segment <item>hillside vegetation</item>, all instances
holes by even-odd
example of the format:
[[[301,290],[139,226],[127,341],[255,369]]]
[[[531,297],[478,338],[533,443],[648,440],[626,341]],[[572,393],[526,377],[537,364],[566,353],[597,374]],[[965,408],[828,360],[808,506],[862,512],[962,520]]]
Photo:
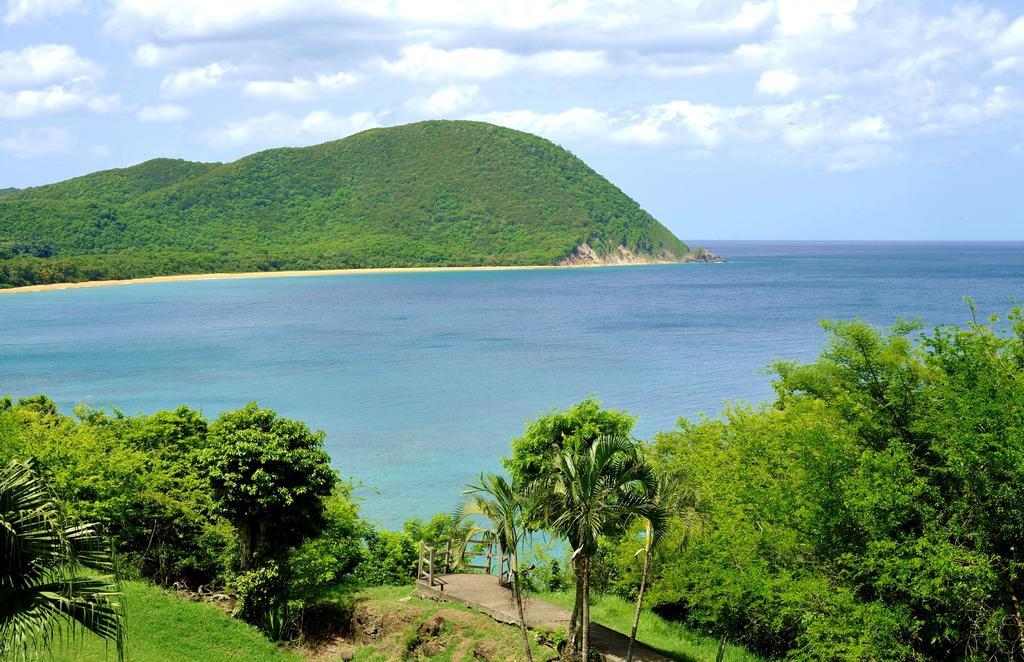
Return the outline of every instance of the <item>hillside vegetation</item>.
[[[335,632],[286,646],[276,645],[257,630],[209,603],[189,601],[171,591],[133,581],[123,584],[130,628],[127,657],[132,662],[340,662],[349,658],[357,662],[386,662],[398,659],[447,661],[473,659],[516,661],[525,659],[515,629],[457,604],[448,605],[415,598],[410,587],[375,587],[345,596],[343,635]],[[64,647],[57,647],[48,658],[53,662],[112,662],[118,658],[110,644],[89,633]],[[551,648],[534,642],[534,655],[547,659],[556,655]]]
[[[691,257],[690,249],[627,195],[566,150],[537,136],[480,122],[432,121],[362,132],[344,139],[310,147],[266,150],[227,164],[158,159],[127,168],[99,172],[59,183],[0,194],[0,287],[44,283],[222,271],[427,266],[528,265],[604,261],[674,261]]]
[[[192,662],[200,659],[206,662],[302,662],[302,656],[277,646],[256,629],[207,604],[183,600],[170,592],[138,582],[126,582],[123,587],[130,630],[126,657],[133,662]],[[65,647],[56,647],[46,659],[56,662],[112,662],[118,658],[111,644],[88,633]]]

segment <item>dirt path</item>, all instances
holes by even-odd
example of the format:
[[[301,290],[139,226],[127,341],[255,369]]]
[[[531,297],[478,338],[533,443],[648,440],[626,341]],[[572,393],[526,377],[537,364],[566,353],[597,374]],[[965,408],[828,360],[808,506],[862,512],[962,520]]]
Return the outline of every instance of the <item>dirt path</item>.
[[[500,587],[496,576],[480,574],[454,574],[440,577],[445,583],[441,591],[439,585],[431,588],[424,582],[417,582],[416,589],[420,596],[463,603],[489,615],[498,621],[518,626],[518,614],[510,590]],[[540,600],[527,598],[524,603],[527,625],[532,628],[538,627],[547,629],[566,628],[571,616],[570,612]],[[629,640],[627,636],[592,622],[591,639],[593,647],[604,653],[606,661],[616,662],[624,660]],[[672,659],[638,643],[634,650],[634,659],[638,662],[671,662]]]

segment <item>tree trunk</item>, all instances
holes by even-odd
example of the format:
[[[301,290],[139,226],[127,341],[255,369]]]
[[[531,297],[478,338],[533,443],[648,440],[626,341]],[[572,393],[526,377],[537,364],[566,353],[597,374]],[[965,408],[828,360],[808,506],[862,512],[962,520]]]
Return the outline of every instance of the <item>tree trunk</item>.
[[[250,570],[252,566],[253,546],[253,536],[254,532],[250,521],[246,520],[239,523],[240,561],[240,569],[244,572]]]
[[[590,616],[589,582],[590,580],[590,565],[589,558],[584,560],[583,567],[583,597],[582,622],[582,658],[584,662],[589,662]]]
[[[523,605],[521,587],[518,570],[518,564],[516,559],[513,563],[513,590],[517,605],[520,624],[526,656],[528,662],[533,662]]]
[[[1010,594],[1014,609],[1015,621],[1018,628],[1018,638],[1021,644],[1022,652],[1024,652],[1024,618],[1022,618],[1020,605],[1015,592],[1011,587]]]
[[[582,589],[583,579],[582,558],[578,555],[573,561],[575,581],[575,594],[574,607],[570,621],[568,630],[569,642],[569,649],[573,656],[579,651],[581,642],[580,640],[581,628],[581,617],[583,602],[583,594]]]
[[[637,600],[635,612],[629,643],[627,649],[626,662],[632,662],[633,649],[636,641],[639,622],[641,615],[643,600],[649,572],[651,552],[650,543],[651,539],[650,532],[648,532],[644,553],[644,561],[641,580]]]

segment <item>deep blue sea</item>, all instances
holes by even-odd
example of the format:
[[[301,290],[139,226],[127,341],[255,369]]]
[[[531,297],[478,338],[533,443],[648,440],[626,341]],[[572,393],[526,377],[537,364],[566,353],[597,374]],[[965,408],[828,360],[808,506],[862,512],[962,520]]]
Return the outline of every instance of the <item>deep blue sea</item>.
[[[715,416],[728,401],[760,402],[771,396],[770,377],[760,370],[777,359],[811,359],[826,339],[818,320],[860,318],[886,326],[899,317],[917,317],[934,324],[961,324],[970,318],[962,296],[973,296],[982,314],[1009,310],[1011,297],[1024,297],[1024,243],[699,242],[729,259],[728,263],[551,270],[354,275],[140,284],[0,296],[0,392],[21,396],[46,392],[68,410],[79,401],[133,413],[188,404],[211,416],[253,400],[327,431],[327,447],[339,472],[366,485],[364,511],[376,520],[396,527],[403,519],[453,508],[465,483],[483,470],[495,469],[528,418],[594,394],[606,404],[639,415],[637,432],[644,437],[673,427],[678,417]]]

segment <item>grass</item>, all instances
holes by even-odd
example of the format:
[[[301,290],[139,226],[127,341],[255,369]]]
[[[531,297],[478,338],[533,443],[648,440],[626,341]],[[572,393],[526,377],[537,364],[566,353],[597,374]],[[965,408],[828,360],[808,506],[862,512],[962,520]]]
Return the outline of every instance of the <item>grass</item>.
[[[206,662],[234,661],[263,662],[298,662],[303,658],[276,646],[255,629],[207,604],[187,601],[172,593],[137,582],[125,582],[125,588],[128,631],[128,659],[132,662],[192,662],[199,660]],[[51,658],[58,662],[84,662],[116,660],[115,651],[105,642],[93,636],[84,636],[66,646]]]
[[[490,658],[513,661],[526,659],[522,649],[521,634],[517,628],[496,622],[486,615],[459,604],[434,602],[416,597],[411,586],[398,587],[376,587],[360,590],[355,596],[358,603],[383,615],[388,619],[390,634],[379,641],[356,648],[354,662],[386,662],[407,657],[435,662],[474,659],[473,652],[477,644],[490,648]],[[445,619],[445,627],[434,644],[436,651],[415,649],[418,626],[438,614]],[[549,659],[555,654],[552,649],[538,645],[535,638],[531,636],[531,648],[535,659]]]
[[[717,638],[697,632],[679,623],[665,620],[646,608],[642,613],[637,638],[648,646],[676,659],[691,662],[715,661],[718,649]],[[628,602],[617,596],[591,595],[591,620],[628,636],[631,630],[636,603]],[[763,659],[740,646],[727,644],[724,657],[726,662],[756,662]],[[574,596],[571,591],[543,593],[534,596],[569,610],[573,607]]]
[[[207,604],[188,601],[172,593],[138,582],[126,582],[124,586],[129,640],[127,659],[131,662],[240,662],[301,662],[305,659],[326,662],[341,660],[341,648],[354,649],[350,643],[341,642],[341,647],[322,650],[288,650],[271,642],[255,629]],[[488,616],[457,604],[436,602],[415,597],[411,586],[358,589],[341,586],[330,598],[351,601],[380,626],[380,632],[372,643],[354,647],[355,662],[385,662],[405,658],[443,662],[473,659],[474,650],[479,644],[489,651],[488,658],[514,661],[524,660],[520,631],[516,628],[495,622]],[[91,635],[85,635],[57,650],[48,659],[58,662],[106,662],[116,660],[116,653],[108,643]],[[418,627],[435,616],[444,618],[444,627],[437,636],[419,640]],[[540,645],[531,636],[531,647],[536,659],[549,659],[554,653],[552,649]]]
[[[472,659],[475,646],[488,647],[491,659],[524,660],[518,628],[496,622],[484,614],[455,603],[441,603],[416,597],[411,586],[354,589],[339,585],[337,594],[324,597],[354,599],[357,608],[376,620],[384,634],[371,643],[355,647],[355,662],[382,662],[409,657],[436,662]],[[302,654],[276,646],[255,629],[206,604],[187,601],[169,592],[137,582],[125,583],[129,638],[128,657],[132,662],[250,661],[255,662],[301,662]],[[640,638],[645,644],[679,660],[699,662],[715,660],[718,644],[716,638],[698,633],[680,624],[667,621],[645,609],[641,619]],[[628,634],[634,605],[614,596],[593,596],[592,619],[607,627]],[[50,658],[58,662],[97,662],[117,659],[112,647],[97,638],[88,635],[73,642]],[[437,615],[446,621],[440,634],[426,642],[418,640],[418,626]],[[731,662],[759,662],[760,658],[738,646],[727,646],[724,660]],[[535,596],[571,610],[573,596],[571,592],[544,593]],[[530,637],[535,659],[549,659],[553,649],[538,645],[535,635]],[[341,657],[324,650],[312,657],[319,662],[330,662]]]

